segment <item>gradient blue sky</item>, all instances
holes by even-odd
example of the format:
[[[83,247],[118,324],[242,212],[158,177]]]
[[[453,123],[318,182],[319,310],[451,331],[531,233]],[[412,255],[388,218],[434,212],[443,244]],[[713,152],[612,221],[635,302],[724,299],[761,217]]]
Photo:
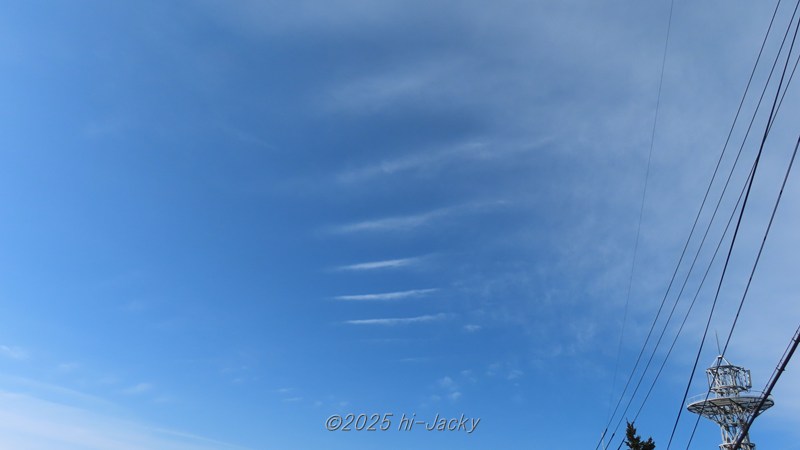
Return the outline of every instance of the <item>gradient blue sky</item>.
[[[593,448],[660,301],[721,147],[774,6],[757,2],[677,2],[619,374],[613,381],[652,125],[669,4],[665,2],[379,1],[357,0],[110,2],[7,1],[0,4],[0,447],[20,449],[158,449]],[[756,386],[763,386],[798,323],[800,183],[791,180],[728,358],[751,368]],[[713,329],[725,334],[792,142],[796,139],[797,89],[790,91],[769,145],[753,205]],[[707,288],[663,377],[637,424],[665,449],[713,293]],[[330,433],[323,426],[326,416],[351,412],[480,417],[475,434],[414,432]],[[763,448],[799,449],[800,369],[793,363],[776,390],[777,406],[758,421],[752,439]],[[693,447],[710,449],[720,441],[717,427],[702,422]],[[693,420],[683,420],[675,447],[684,448]],[[700,373],[690,393],[703,393],[705,380]],[[701,359],[703,368],[716,356],[712,344]]]

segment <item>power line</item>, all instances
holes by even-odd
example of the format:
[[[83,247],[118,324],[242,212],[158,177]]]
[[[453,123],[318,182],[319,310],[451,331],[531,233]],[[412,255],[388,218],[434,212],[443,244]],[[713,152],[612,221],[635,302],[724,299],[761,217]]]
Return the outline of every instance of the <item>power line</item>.
[[[676,334],[659,369],[656,374],[647,393],[634,418],[634,422],[637,419],[645,405],[672,352],[682,331],[695,304],[700,292],[711,269],[718,253],[726,236],[736,212],[744,194],[745,190],[743,187],[735,205],[713,254],[710,262],[693,297]],[[752,168],[748,178],[752,175]]]
[[[799,326],[781,360],[781,361],[772,376],[765,390],[764,390],[762,398],[756,410],[759,411],[763,406],[783,372],[787,366],[797,348],[800,343],[800,328]],[[756,415],[755,413],[747,422],[743,428],[741,434],[736,441],[733,447],[735,449],[739,448],[745,436],[746,436],[755,419]]]
[[[790,173],[800,144],[800,136],[793,152],[779,191],[777,198],[774,204],[768,224],[765,231],[754,263],[752,268],[743,294],[741,299],[732,325],[725,344],[721,354],[725,355],[741,311],[750,287],[767,239],[772,226]],[[700,416],[698,416],[693,429],[687,446],[687,450],[693,439],[699,420]],[[760,404],[756,411],[760,411],[763,404]],[[746,431],[743,432],[746,436]]]
[[[741,312],[753,278],[761,256],[779,204],[782,197],[784,188],[793,164],[797,150],[797,146],[795,148],[788,167],[771,215],[744,291],[738,306],[736,313],[721,354],[725,354],[729,345]],[[777,107],[773,104],[774,115],[771,111],[762,141],[762,148],[771,129],[778,111],[779,110],[794,75],[800,55],[796,62],[785,87],[781,94],[782,77],[776,94]],[[783,71],[783,75],[785,75],[791,56],[797,34],[800,27],[800,20],[798,20],[798,24],[795,29],[793,40],[786,58]],[[697,416],[687,446],[687,450],[693,439],[701,416]],[[790,22],[790,28],[795,16],[793,16]]]
[[[653,151],[661,100],[666,61],[672,22],[674,7],[674,0],[671,0],[667,23],[666,37],[662,56],[661,67],[657,92],[657,96],[650,141],[645,177],[644,186],[641,200],[631,268],[626,296],[626,301],[624,310],[622,328],[618,344],[617,355],[612,385],[612,395],[615,386],[628,312],[633,280],[638,252],[639,242],[648,185]],[[619,405],[619,402],[615,408],[614,415]]]
[[[728,347],[742,309],[743,305],[751,284],[753,275],[760,259],[765,243],[783,193],[783,191],[797,151],[796,146],[775,204],[765,233],[755,261],[747,284],[725,343],[723,350],[723,355]],[[769,122],[761,145],[763,146],[774,122],[774,116],[770,122]],[[791,81],[790,77],[781,97],[781,102],[777,105],[779,107]],[[786,65],[784,69],[784,74],[788,65],[790,58],[792,49],[790,47],[790,52],[787,58]],[[800,22],[799,20],[795,33],[795,38],[800,28]],[[796,62],[795,68],[798,66]],[[795,73],[793,69],[792,75]],[[800,56],[797,60],[800,61]]]
[[[617,354],[611,388],[611,394],[612,398],[619,366],[619,362],[627,319],[633,280],[638,252],[640,234],[648,185],[656,131],[661,100],[666,61],[673,16],[674,6],[674,0],[671,0],[668,18],[665,42],[662,57],[654,116],[653,120],[644,185],[641,201],[630,274],[626,297],[622,327],[617,350]],[[619,407],[620,403],[618,401],[609,420],[609,425]],[[601,437],[596,450],[602,443],[608,428],[608,424]],[[625,385],[620,401],[624,396],[630,382],[630,377]]]
[[[778,59],[776,58],[771,70],[768,78],[757,104],[756,109],[750,122],[734,162],[723,189],[723,193],[718,201],[700,245],[694,259],[676,300],[664,326],[662,333],[658,340],[651,356],[651,360],[661,340],[674,313],[674,311],[682,295],[691,273],[710,229],[711,225],[715,218],[721,202],[732,176],[744,146],[748,137],[767,88],[775,69],[777,65]],[[636,420],[644,407],[670,355],[688,317],[688,315],[691,311],[698,294],[704,283],[709,272],[711,265],[715,259],[725,234],[727,234],[727,230],[736,211],[743,195],[748,181],[752,175],[752,167],[751,172],[745,181],[745,185],[740,193],[739,197],[726,226],[723,236],[718,244],[710,263],[701,281],[697,291],[678,331],[655,377],[651,383],[651,385],[634,419]],[[788,83],[781,96],[781,100],[778,105],[776,112],[780,109],[789,85],[794,75],[798,62],[800,62],[800,57],[798,57]],[[770,24],[770,29],[775,17],[780,1],[779,1]],[[781,46],[781,50],[788,34],[788,28]],[[761,48],[762,52],[766,41],[766,36]],[[751,81],[752,76],[755,71],[755,66],[751,74]],[[774,121],[769,124],[770,129]],[[645,376],[643,372],[642,378]],[[779,54],[782,52],[779,49]],[[730,137],[730,132],[728,136]]]
[[[712,304],[711,310],[708,317],[698,351],[695,360],[673,428],[670,437],[667,447],[669,449],[671,445],[690,388],[705,341],[715,309],[737,237],[746,208],[755,178],[756,173],[770,129],[770,124],[774,117],[778,102],[780,98],[781,88],[787,72],[789,60],[797,36],[797,32],[800,27],[800,22],[798,22],[798,27],[795,31],[781,78],[779,82],[775,98],[772,105],[764,134],[754,163],[753,174],[749,181],[743,202],[722,272]],[[791,30],[793,19],[788,26]],[[800,5],[799,0],[794,13]]]
[[[684,246],[675,269],[673,273],[666,292],[653,322],[643,345],[640,351],[630,375],[629,376],[622,393],[608,422],[601,436],[600,441],[596,447],[596,450],[600,446],[616,414],[641,360],[641,358],[646,348],[655,326],[662,311],[663,307],[670,292],[687,250],[699,221],[699,219],[704,209],[711,189],[715,180],[732,135],[736,125],[744,103],[750,88],[755,73],[760,61],[769,35],[772,29],[777,12],[782,0],[778,0],[767,30],[763,40],[755,62],[747,83],[744,93],[741,99],[731,126],[721,152],[710,181],[705,193],[686,242]],[[681,290],[682,293],[692,269],[702,248],[714,217],[716,214],[731,178],[734,169],[741,153],[744,144],[744,142],[740,148],[730,174],[727,179],[721,195],[711,219],[702,240],[686,279]],[[645,399],[644,402],[646,401],[652,391],[653,386],[651,386]],[[615,437],[616,429],[612,432],[611,441]],[[617,368],[615,365],[614,380],[616,380]],[[636,415],[640,413],[644,403],[643,403]],[[681,295],[680,292],[676,301],[676,305]],[[669,318],[664,326],[666,328],[669,322]],[[659,345],[657,344],[653,351],[654,353]],[[677,335],[672,345],[674,347],[675,341],[677,339]],[[662,364],[659,374],[663,368],[664,364]],[[670,19],[672,14],[672,8],[670,11]],[[618,365],[619,351],[618,351],[617,363]],[[643,378],[646,371],[646,368],[642,375]],[[626,317],[627,315],[627,302],[626,304]],[[753,121],[751,120],[750,126],[752,126]],[[748,135],[749,133],[750,127],[748,127]],[[673,306],[673,311],[674,313],[675,306]],[[705,274],[708,275],[708,269]],[[655,379],[658,380],[658,374]],[[618,424],[616,428],[620,427],[618,422]],[[753,120],[756,119],[754,115]],[[672,313],[671,311],[670,316],[671,318]],[[634,398],[632,394],[631,399]],[[689,310],[691,312],[691,306]],[[627,406],[625,410],[627,412]],[[760,105],[761,100],[759,100]],[[686,319],[684,319],[685,324]]]

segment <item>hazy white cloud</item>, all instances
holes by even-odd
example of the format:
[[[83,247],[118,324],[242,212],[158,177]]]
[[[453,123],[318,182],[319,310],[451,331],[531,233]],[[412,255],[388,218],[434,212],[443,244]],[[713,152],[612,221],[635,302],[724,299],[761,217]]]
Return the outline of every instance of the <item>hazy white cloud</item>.
[[[465,369],[460,372],[461,378],[472,384],[477,383],[478,379],[472,369]]]
[[[398,360],[398,362],[405,363],[418,363],[425,362],[430,360],[430,358],[426,357],[409,357]]]
[[[453,389],[457,386],[456,385],[454,381],[451,377],[447,376],[445,376],[437,381],[437,384],[441,387],[448,389]]]
[[[364,166],[359,168],[346,170],[339,173],[336,178],[340,183],[354,183],[368,180],[377,177],[412,171],[429,171],[457,163],[476,162],[484,164],[488,161],[517,156],[521,153],[531,151],[540,148],[546,144],[552,142],[552,138],[539,138],[535,140],[528,139],[518,143],[512,143],[469,141],[442,148],[425,151],[418,151]]]
[[[64,362],[66,363],[62,363],[57,366],[57,370],[64,373],[68,372],[72,372],[80,368],[80,364],[75,362]]]
[[[369,319],[349,320],[344,322],[345,324],[362,325],[378,325],[387,326],[404,325],[437,321],[446,319],[448,314],[440,313],[441,314],[429,315],[425,315],[413,317],[401,318],[389,318]]]
[[[417,61],[411,70],[405,67],[393,67],[376,74],[372,74],[353,80],[347,80],[333,87],[323,98],[325,102],[321,107],[325,110],[337,113],[345,112],[358,113],[365,113],[390,107],[400,102],[418,101],[431,101],[432,97],[443,98],[456,97],[456,91],[451,83],[441,83],[445,79],[454,79],[454,73],[465,70],[463,62],[456,60],[445,61],[440,59],[435,61]]]
[[[483,127],[493,132],[484,122],[501,123],[508,117],[514,118],[508,128],[522,127],[544,121],[543,129],[557,121],[571,140],[558,143],[563,148],[572,148],[576,154],[586,153],[591,163],[591,154],[602,154],[612,164],[618,161],[619,152],[636,142],[638,120],[627,120],[631,116],[644,116],[638,108],[630,105],[632,99],[645,103],[648,98],[643,95],[653,91],[637,87],[636,77],[627,76],[627,72],[649,70],[648,59],[638,58],[635,49],[640,46],[649,54],[658,53],[646,51],[652,48],[644,39],[635,39],[637,29],[653,25],[622,16],[612,21],[598,19],[602,27],[593,22],[594,15],[607,19],[606,15],[614,16],[613,5],[610,13],[602,12],[607,6],[600,7],[576,8],[572,5],[555,3],[507,8],[488,6],[479,9],[476,2],[467,2],[446,16],[448,23],[435,20],[431,24],[444,25],[461,20],[463,16],[470,15],[475,35],[461,35],[443,26],[443,35],[458,36],[459,45],[454,46],[457,52],[473,53],[486,69],[479,71],[459,70],[465,67],[456,63],[454,71],[452,61],[462,62],[458,55],[442,58],[442,66],[420,66],[413,63],[421,58],[416,56],[402,58],[414,52],[410,49],[404,54],[385,51],[395,62],[395,67],[371,67],[366,70],[375,71],[362,77],[364,70],[354,66],[353,72],[332,70],[324,71],[325,75],[344,72],[345,82],[341,84],[334,78],[330,89],[305,86],[300,88],[308,92],[308,97],[330,99],[334,111],[373,111],[391,105],[405,106],[427,96],[434,102],[457,97],[490,108],[464,108],[464,115],[472,114],[476,116],[485,109],[486,117],[475,117],[475,127],[463,127],[471,130]],[[488,291],[484,304],[477,305],[489,311],[500,311],[497,317],[532,318],[525,323],[527,332],[535,328],[540,320],[543,325],[541,334],[532,331],[519,337],[527,340],[519,345],[520,349],[531,348],[530,342],[537,343],[546,339],[541,348],[550,347],[551,340],[569,347],[570,340],[579,340],[598,347],[588,347],[601,353],[608,340],[601,332],[615,324],[614,320],[607,320],[611,315],[595,315],[596,310],[591,304],[612,305],[607,308],[612,313],[619,312],[613,296],[609,295],[600,299],[611,298],[610,302],[592,301],[598,298],[583,295],[588,279],[599,278],[607,267],[627,268],[627,264],[618,264],[623,259],[616,256],[627,256],[617,251],[597,252],[608,244],[612,248],[621,241],[620,248],[629,242],[627,229],[622,228],[623,239],[618,240],[616,235],[608,242],[602,238],[604,231],[619,226],[618,221],[604,225],[591,220],[594,213],[591,206],[602,209],[607,206],[588,195],[586,203],[574,202],[555,195],[552,210],[545,204],[537,212],[542,222],[570,228],[570,216],[561,215],[561,208],[580,210],[580,220],[586,219],[586,232],[579,236],[575,233],[543,233],[536,242],[567,242],[577,264],[563,264],[541,277],[563,285],[557,287],[563,289],[552,296],[556,301],[549,300],[550,295],[542,295],[550,286],[539,287],[534,281],[529,284],[520,283],[527,268],[513,274],[514,281],[519,286],[536,288],[515,290],[510,289],[491,291],[484,282],[479,287]],[[342,39],[355,35],[357,40],[369,43],[372,31],[369,26],[392,25],[399,10],[406,10],[405,14],[417,13],[420,2],[410,2],[411,7],[395,0],[377,3],[364,0],[341,1],[335,0],[324,5],[314,5],[309,1],[287,2],[245,0],[233,7],[224,2],[215,1],[222,13],[226,10],[237,10],[242,20],[254,23],[251,29],[266,33],[279,33],[287,28],[299,31],[297,36],[316,29],[332,30],[347,30],[349,34]],[[370,161],[358,161],[352,170],[333,174],[341,183],[356,182],[388,175],[404,175],[410,172],[445,165],[464,160],[476,161],[494,154],[493,135],[485,135],[486,142],[474,142],[467,140],[453,146],[436,149],[434,144],[427,148],[434,151],[424,152],[419,149],[405,149],[413,154],[399,155],[375,154]],[[534,182],[535,176],[531,176],[530,183],[519,182],[518,190],[511,192],[533,191],[542,186],[564,186],[569,195],[583,196],[583,191],[594,190],[609,198],[625,197],[631,192],[638,195],[638,191],[613,182],[604,184],[620,189],[608,189],[591,177],[596,173],[619,173],[622,178],[627,167],[612,171],[601,165],[586,172],[569,172],[578,176],[586,175],[587,181],[575,183],[573,177],[546,179],[539,185]],[[402,216],[406,211],[399,210],[378,212],[378,220],[349,224],[338,230],[343,233],[377,231],[410,230],[425,226],[440,224],[456,210],[446,209],[414,216]],[[707,148],[707,141],[714,139],[716,134],[706,133],[707,121],[695,120],[699,114],[691,112],[697,109],[675,97],[666,96],[664,117],[668,119],[670,103],[696,125],[687,133],[675,132],[681,127],[659,128],[659,136],[683,136],[688,140],[704,134],[712,137],[701,137],[692,150],[701,157],[704,152],[697,152],[696,148]],[[551,265],[559,259],[567,262],[567,257],[559,257],[559,253],[568,253],[557,248],[550,252],[547,246],[536,247],[520,244],[519,235],[503,235],[502,239],[521,249],[531,259],[542,257]],[[419,323],[442,319],[444,315],[399,318],[356,320],[348,321],[349,324],[397,325]],[[581,320],[585,314],[602,325],[599,331],[588,328],[593,334],[572,335],[574,327],[562,326],[564,321]],[[703,79],[705,61],[694,64],[677,65],[679,72],[685,72],[684,78]],[[692,161],[692,166],[700,166],[697,157],[685,158],[681,144],[668,141],[664,145],[674,157]],[[716,66],[711,78],[716,84],[725,85],[733,76],[720,80],[718,67],[726,67],[725,74],[735,73],[730,66],[711,61],[711,65]],[[370,270],[402,266],[376,263],[350,266],[347,270]],[[497,367],[497,379],[510,378],[513,373],[508,366]],[[676,228],[654,230],[651,226],[649,232],[662,236],[674,235]],[[521,66],[522,70],[515,71],[517,80],[502,75],[510,66]],[[237,135],[238,140],[255,144],[261,143],[256,136]],[[587,307],[574,310],[565,309],[577,297]],[[558,82],[575,76],[597,81],[585,85],[579,80],[572,82]],[[493,270],[491,263],[481,255],[481,270],[488,272]],[[480,325],[462,323],[464,332],[480,331]],[[464,270],[456,273],[463,278],[472,278],[479,270]],[[433,48],[428,61],[434,61],[446,52]],[[612,287],[618,284],[619,276],[605,277],[605,284]],[[297,42],[301,49],[318,48],[313,41]],[[773,301],[762,300],[763,310],[777,310]],[[590,70],[599,65],[622,68],[618,71],[610,70],[602,71]],[[423,35],[419,40],[429,46],[435,46],[436,40]],[[681,85],[682,79],[668,78],[667,88]],[[701,110],[704,115],[714,112],[712,103],[698,97],[710,108]],[[600,101],[591,94],[595,91],[609,97],[610,101]],[[669,214],[675,214],[674,209],[666,207],[660,202],[653,202]],[[471,319],[479,323],[491,324],[491,318]],[[543,14],[528,14],[533,10],[527,8],[544,8]],[[692,35],[684,35],[684,40],[694,43],[703,41],[699,39],[691,39]],[[336,47],[349,48],[348,41],[338,41]],[[753,340],[760,347],[766,347],[759,335]],[[500,181],[505,174],[499,173],[489,181]],[[654,174],[681,172],[677,171],[661,171],[654,167]],[[615,62],[619,59],[631,59],[621,66]],[[571,336],[567,338],[558,333],[549,333],[555,329]],[[626,136],[628,134],[635,136],[629,140],[612,138]],[[647,236],[643,236],[641,248],[646,249]],[[449,186],[448,179],[440,181],[438,186]],[[585,139],[591,140],[591,145],[578,145]],[[607,216],[620,218],[615,209]],[[437,205],[420,206],[422,212]],[[401,64],[409,67],[401,71],[396,70]],[[557,8],[562,14],[552,14],[552,8]],[[524,226],[534,228],[533,223],[527,221]],[[580,113],[583,108],[589,109],[589,114]],[[334,291],[323,295],[334,295],[341,292]],[[542,165],[549,165],[549,161],[542,159]],[[566,13],[567,9],[578,11],[577,13]],[[650,306],[650,302],[641,301],[642,305]],[[393,316],[383,313],[371,316]],[[495,42],[508,42],[500,47]],[[422,108],[427,108],[431,103],[423,103]],[[565,237],[581,237],[581,239],[565,239]],[[363,297],[358,300],[379,300]],[[627,22],[631,26],[616,26]],[[543,49],[531,48],[539,44]],[[558,58],[550,58],[549,51]],[[336,62],[338,54],[330,59]],[[744,37],[747,33],[734,33]],[[798,265],[784,264],[790,268]],[[555,213],[549,217],[544,216],[551,212]],[[575,30],[565,34],[563,30]],[[627,86],[635,86],[628,92]],[[505,267],[497,271],[505,273]],[[602,313],[609,312],[603,306]],[[387,294],[364,294],[375,296]],[[325,96],[332,91],[335,95]],[[377,147],[382,142],[374,142]],[[651,298],[642,294],[641,298]],[[567,285],[574,287],[572,292]],[[466,229],[472,224],[465,224]],[[462,85],[454,88],[454,84]]]
[[[512,380],[520,378],[524,374],[522,371],[517,369],[512,369],[514,370],[511,370],[507,377],[508,380]]]
[[[13,346],[0,345],[0,355],[13,359],[22,360],[29,358],[29,353],[25,350],[21,348]]]
[[[245,144],[266,148],[272,150],[276,149],[273,145],[255,134],[242,130],[238,128],[226,125],[219,125],[222,130],[233,138]]]
[[[346,30],[350,32],[354,27],[373,26],[393,23],[400,16],[407,16],[411,13],[406,2],[378,2],[362,0],[335,0],[324,2],[300,0],[290,2],[249,0],[239,1],[234,4],[218,0],[204,0],[201,4],[208,8],[210,15],[216,19],[230,23],[237,32],[245,32],[255,35],[292,34],[301,33],[305,36],[311,33],[325,33]]]
[[[180,450],[244,449],[241,447],[189,434],[150,426],[133,421],[115,418],[105,410],[100,412],[41,399],[36,397],[4,391],[0,391],[0,448],[32,450],[47,450],[56,448],[62,450],[139,450],[143,449]]]
[[[143,394],[152,390],[153,389],[153,385],[149,383],[142,382],[131,386],[122,390],[124,394],[132,395],[136,395]]]
[[[493,378],[497,380],[502,378],[518,386],[523,377],[525,373],[523,370],[516,368],[516,364],[510,361],[490,363],[482,377]],[[476,383],[477,379],[471,371],[467,374],[462,373],[464,378]]]
[[[175,403],[177,399],[175,397],[167,395],[160,395],[152,399],[152,402],[158,404],[168,404]]]
[[[337,300],[352,301],[376,301],[397,300],[425,296],[439,290],[438,288],[430,288],[426,289],[420,289],[383,293],[371,294],[345,295],[333,297]]]
[[[141,300],[134,300],[128,302],[122,306],[123,311],[130,313],[141,313],[147,310],[151,305],[149,305],[145,302]]]
[[[347,170],[338,174],[337,181],[344,183],[352,183],[383,175],[390,175],[400,172],[418,169],[430,168],[451,160],[468,158],[477,159],[487,159],[492,153],[491,149],[486,144],[478,142],[469,142],[467,143],[433,151],[408,154],[356,169]]]
[[[443,395],[450,400],[455,401],[462,397],[462,393],[459,385],[454,379],[449,376],[446,376],[439,379],[436,383],[438,388],[443,391],[440,395],[435,395],[433,396],[440,399]]]

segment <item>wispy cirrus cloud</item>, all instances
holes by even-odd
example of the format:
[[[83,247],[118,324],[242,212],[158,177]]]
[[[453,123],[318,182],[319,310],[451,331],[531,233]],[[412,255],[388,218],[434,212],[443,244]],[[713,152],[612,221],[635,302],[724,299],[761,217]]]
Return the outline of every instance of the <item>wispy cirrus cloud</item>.
[[[339,173],[336,178],[340,183],[353,183],[366,180],[377,176],[394,174],[400,172],[424,168],[429,168],[440,165],[445,162],[458,158],[486,158],[490,154],[490,150],[485,143],[472,141],[436,150],[417,153],[386,160],[355,169],[350,169]]]
[[[354,79],[348,79],[332,87],[323,98],[321,109],[334,113],[349,112],[347,113],[361,114],[384,109],[405,102],[421,102],[442,101],[456,97],[456,90],[452,83],[446,84],[441,81],[454,78],[454,74],[467,69],[468,63],[460,58],[447,58],[447,60],[439,59],[433,61],[427,60],[418,60],[412,69],[401,67],[388,67],[381,71]]]
[[[29,358],[29,354],[26,350],[19,347],[13,346],[0,345],[0,355],[4,356],[8,358],[19,360],[24,360]]]
[[[200,3],[216,19],[222,21],[240,32],[252,33],[257,36],[266,35],[276,35],[301,33],[304,37],[311,33],[322,33],[339,32],[365,26],[383,26],[396,21],[400,17],[409,17],[409,8],[406,2],[374,2],[362,0],[334,0],[322,3],[306,0],[301,0],[290,2],[269,2],[250,0],[237,2],[233,5],[225,1],[211,0]],[[419,8],[412,8],[416,13]]]
[[[102,449],[111,450],[159,449],[170,450],[244,449],[237,446],[191,434],[154,427],[138,422],[115,418],[106,410],[100,411],[51,401],[28,395],[0,390],[0,447],[5,448],[40,450],[55,448],[66,450]]]
[[[66,373],[73,372],[80,368],[81,366],[79,363],[75,362],[66,362],[57,365],[57,370],[62,373]]]
[[[220,124],[219,127],[222,131],[226,133],[231,137],[242,143],[258,147],[266,148],[272,150],[276,149],[273,145],[257,135],[239,128],[225,124]]]
[[[484,163],[491,160],[503,159],[540,148],[552,141],[552,138],[543,138],[532,141],[528,139],[520,142],[507,142],[471,140],[439,148],[404,155],[391,159],[387,159],[357,168],[345,170],[337,174],[336,179],[339,183],[350,184],[369,180],[377,177],[397,174],[412,171],[426,171],[438,169],[444,166],[461,163],[474,162]]]
[[[380,301],[397,300],[424,296],[438,291],[438,288],[430,288],[426,289],[419,289],[393,292],[370,294],[348,295],[343,295],[334,297],[335,300],[351,301]]]
[[[401,216],[396,216],[356,222],[335,227],[332,231],[338,234],[344,234],[361,232],[400,231],[409,230],[423,226],[436,219],[444,217],[453,213],[455,208],[449,207],[435,210],[423,213]]]
[[[286,403],[297,403],[303,401],[304,398],[298,394],[297,389],[290,387],[285,387],[274,390],[274,392],[280,396],[280,401]]]
[[[420,363],[429,361],[431,359],[428,357],[408,357],[400,359],[396,362],[405,363]]]
[[[350,223],[331,228],[330,231],[336,234],[345,234],[363,232],[393,232],[408,231],[428,225],[436,221],[455,215],[482,212],[498,206],[506,205],[510,202],[503,200],[477,202],[441,208],[422,213],[399,216],[395,216]]]
[[[463,395],[460,389],[460,385],[452,378],[450,376],[446,376],[436,381],[439,388],[445,392],[441,395],[436,393],[431,399],[435,400],[441,399],[442,395],[443,395],[452,401],[457,401]]]
[[[152,390],[154,386],[150,383],[146,383],[142,382],[131,386],[122,390],[123,394],[134,395],[138,395],[146,393]]]
[[[449,315],[442,313],[437,314],[416,316],[415,317],[399,318],[389,318],[367,319],[349,320],[344,322],[345,324],[358,325],[367,325],[390,326],[405,325],[440,321],[446,319]]]
[[[419,264],[425,257],[411,257],[407,258],[392,259],[377,261],[366,262],[340,266],[337,267],[333,270],[342,271],[363,271],[400,268],[413,266]]]

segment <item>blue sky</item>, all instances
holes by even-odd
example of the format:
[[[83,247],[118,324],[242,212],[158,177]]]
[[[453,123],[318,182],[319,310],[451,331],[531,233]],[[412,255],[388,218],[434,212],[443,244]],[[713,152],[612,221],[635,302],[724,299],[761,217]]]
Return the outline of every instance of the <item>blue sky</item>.
[[[0,446],[21,449],[161,449],[586,448],[595,445],[660,302],[721,149],[774,6],[742,2],[676,3],[630,302],[616,378],[615,369],[650,141],[669,6],[667,2],[376,1],[100,2],[4,2],[0,7],[0,390]],[[766,382],[797,325],[799,185],[795,176],[789,184],[727,359],[751,368],[758,388]],[[797,89],[790,90],[772,135],[713,328],[725,335],[795,138]],[[664,449],[691,368],[713,292],[705,287],[687,329],[637,424]],[[476,432],[327,432],[323,424],[328,415],[348,413],[482,418]],[[758,420],[752,440],[768,448],[797,449],[800,382],[794,363],[775,391],[777,406]],[[701,422],[693,447],[718,445],[717,427]],[[684,448],[694,422],[684,418],[676,435],[676,447]],[[714,361],[714,344],[704,350],[701,368]],[[698,373],[691,394],[704,392],[704,376]]]

